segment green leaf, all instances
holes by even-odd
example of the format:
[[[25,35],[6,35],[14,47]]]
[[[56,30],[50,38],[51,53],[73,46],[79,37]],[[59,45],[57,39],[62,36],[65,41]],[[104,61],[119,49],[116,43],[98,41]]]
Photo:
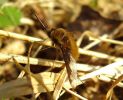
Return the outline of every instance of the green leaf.
[[[0,27],[3,28],[9,26],[16,26],[20,24],[20,19],[22,15],[21,11],[17,8],[12,6],[5,6],[5,7],[0,9],[0,13],[1,11],[0,16]]]
[[[8,1],[9,0],[0,0],[0,5],[1,5]]]

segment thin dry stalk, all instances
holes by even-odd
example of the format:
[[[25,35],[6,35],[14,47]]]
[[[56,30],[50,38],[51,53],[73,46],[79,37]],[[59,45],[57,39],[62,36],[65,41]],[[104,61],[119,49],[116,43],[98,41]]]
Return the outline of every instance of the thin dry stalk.
[[[85,50],[87,50],[93,47],[101,42],[101,40],[93,40],[95,41],[89,44],[82,48]],[[107,38],[107,35],[104,35],[100,37],[102,39],[105,38],[103,39]]]
[[[86,50],[79,48],[80,55],[81,54],[87,55],[100,58],[105,59],[107,59],[113,61],[121,61],[122,60],[123,62],[123,58],[119,57],[111,56],[107,54],[97,52],[89,50]]]
[[[63,88],[64,90],[69,93],[75,96],[81,100],[89,100],[87,99],[84,97],[83,97],[76,93],[64,87]]]
[[[54,90],[53,97],[54,100],[58,100],[60,93],[62,89],[64,83],[67,77],[67,75],[66,68],[64,68],[62,73],[59,78]]]
[[[60,68],[64,63],[65,62],[56,60],[54,61],[55,60],[44,59],[34,58],[30,57],[30,64],[35,65],[50,66],[48,67],[54,66],[55,69],[55,67]],[[10,59],[14,57],[14,60],[15,58],[18,63],[27,64],[27,57],[26,56],[16,55],[10,54],[6,54],[0,53],[0,61],[3,62],[8,62],[6,61],[11,62],[13,62],[13,59]],[[77,70],[82,71],[86,71],[84,72],[88,71],[86,72],[94,70],[96,68],[100,66],[95,67],[97,66],[92,66],[85,64],[81,64],[77,63],[76,66]]]
[[[123,42],[111,39],[103,38],[102,38],[98,36],[94,35],[95,34],[90,31],[85,31],[83,34],[83,38],[86,34],[91,40],[99,40],[110,43],[119,45],[123,45]]]
[[[33,42],[40,41],[44,41],[41,39],[32,37],[25,35],[12,32],[11,32],[0,30],[0,36],[4,36],[13,38],[26,41]]]
[[[121,75],[121,72],[119,72],[120,70],[120,66],[122,66],[123,65],[123,61],[117,61],[119,62],[115,62],[106,66],[101,68],[97,70],[87,74],[80,77],[80,80],[84,81],[85,80],[92,78],[99,75],[107,75],[112,76],[112,79],[115,75],[115,78],[117,74],[118,76]],[[110,70],[109,71],[109,69],[110,69]],[[118,69],[119,69],[119,70],[118,71]],[[121,69],[121,71],[122,71],[122,70]]]
[[[123,46],[123,42],[115,40],[103,38],[98,37],[100,38],[96,39],[92,38],[92,40],[99,40],[110,43],[114,44],[121,45]]]
[[[54,60],[43,59],[39,59],[30,57],[29,61],[30,59],[30,64],[35,65],[39,65],[50,66],[54,66],[52,65],[59,67],[64,63],[61,61],[55,61],[55,62],[54,64]],[[16,55],[10,54],[6,54],[0,53],[0,61],[3,62],[10,61],[8,62],[12,62],[14,61],[10,58],[14,57],[18,63],[27,64],[27,60],[28,60],[26,56]]]
[[[119,82],[123,80],[123,75],[119,76],[121,77],[117,77],[119,78],[115,81],[114,81],[112,85],[108,91],[106,96],[106,100],[111,100],[111,96],[113,92],[114,87],[116,87]]]

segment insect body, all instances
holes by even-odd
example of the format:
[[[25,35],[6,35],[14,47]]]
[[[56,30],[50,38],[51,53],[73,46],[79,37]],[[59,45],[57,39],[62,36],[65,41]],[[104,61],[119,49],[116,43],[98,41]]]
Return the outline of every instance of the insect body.
[[[71,33],[62,28],[55,28],[57,29],[53,29],[49,32],[48,33],[49,36],[57,46],[61,48],[61,49],[66,48],[68,51],[69,52],[71,53],[75,60],[77,60],[78,56],[79,56],[78,51],[78,49],[74,39]]]
[[[78,56],[78,50],[76,44],[72,35],[72,34],[65,30],[61,28],[56,28],[58,29],[52,29],[49,33],[48,31],[49,36],[58,48],[60,48],[60,51],[61,49],[63,55],[63,59],[64,59],[67,71],[69,80],[72,86],[72,87],[76,87],[75,81],[77,80],[77,71],[75,67],[75,61],[77,60]]]

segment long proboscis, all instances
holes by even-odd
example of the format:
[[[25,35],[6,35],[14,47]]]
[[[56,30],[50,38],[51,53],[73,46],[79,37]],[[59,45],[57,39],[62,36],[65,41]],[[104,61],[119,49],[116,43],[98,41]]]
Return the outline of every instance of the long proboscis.
[[[50,29],[49,25],[48,25],[46,20],[44,16],[42,15],[45,15],[43,11],[36,6],[33,6],[32,9],[33,12],[40,23],[43,27],[43,30],[48,31]]]

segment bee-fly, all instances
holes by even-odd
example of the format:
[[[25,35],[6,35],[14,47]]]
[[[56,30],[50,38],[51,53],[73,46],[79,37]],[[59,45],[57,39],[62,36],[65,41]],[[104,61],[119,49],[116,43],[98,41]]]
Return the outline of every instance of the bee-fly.
[[[61,50],[65,64],[67,71],[68,76],[70,83],[74,89],[76,87],[77,73],[77,69],[76,71],[75,64],[77,59],[79,55],[78,53],[78,49],[75,41],[71,33],[62,28],[49,28],[49,27],[46,23],[42,23],[44,22],[42,21],[40,11],[34,7],[33,9],[34,11],[36,16],[40,22],[47,33],[49,37],[53,42],[56,46],[58,48]],[[44,25],[45,24],[47,25]]]

